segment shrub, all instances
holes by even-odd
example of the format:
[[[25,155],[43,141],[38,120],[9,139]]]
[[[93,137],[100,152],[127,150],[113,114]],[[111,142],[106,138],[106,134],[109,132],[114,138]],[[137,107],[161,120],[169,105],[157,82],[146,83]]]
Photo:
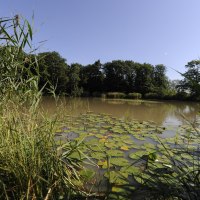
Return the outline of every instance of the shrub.
[[[106,95],[107,98],[111,98],[115,99],[120,98],[120,99],[125,98],[126,94],[125,96],[125,93],[115,92],[108,92]]]
[[[140,93],[129,93],[127,96],[127,98],[132,99],[141,99],[142,98],[142,94]]]
[[[163,99],[166,100],[172,100],[176,99],[175,95],[171,94],[168,94],[164,96]]]
[[[185,100],[189,99],[189,94],[185,92],[178,92],[175,96],[176,99],[179,100]]]
[[[159,99],[160,97],[160,95],[156,93],[146,93],[144,96],[145,99]]]

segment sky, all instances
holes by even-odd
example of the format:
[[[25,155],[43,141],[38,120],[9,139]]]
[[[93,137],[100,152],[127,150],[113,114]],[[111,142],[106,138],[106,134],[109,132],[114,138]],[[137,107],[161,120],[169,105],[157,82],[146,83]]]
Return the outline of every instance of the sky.
[[[160,64],[164,64],[167,68],[167,75],[171,80],[176,79],[183,79],[175,70],[182,72],[186,71],[185,66],[189,61],[200,58],[200,0],[0,0],[0,17],[13,17],[14,15],[19,14],[31,21],[34,13],[33,27],[34,33],[34,39],[33,46],[36,47],[40,46],[39,52],[52,51],[58,51],[60,55],[66,59],[68,64],[77,62],[84,65],[91,64],[99,59],[102,63],[109,62],[113,60],[131,60],[142,63],[149,63],[153,65]],[[43,43],[39,42],[46,41]]]

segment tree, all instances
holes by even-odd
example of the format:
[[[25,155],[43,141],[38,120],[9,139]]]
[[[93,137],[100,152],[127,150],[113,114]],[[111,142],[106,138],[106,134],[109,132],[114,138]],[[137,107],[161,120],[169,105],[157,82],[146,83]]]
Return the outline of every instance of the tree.
[[[174,80],[170,80],[168,81],[169,83],[168,88],[172,93],[177,94],[175,93],[179,92],[178,87],[180,84],[180,80],[176,80],[178,79]]]
[[[127,93],[131,93],[135,91],[136,91],[136,81],[137,71],[138,63],[136,63],[132,61],[125,61],[126,69],[126,79],[127,89]]]
[[[184,78],[180,83],[179,88],[180,89],[183,91],[189,92],[191,96],[195,97],[195,98],[200,96],[200,60],[194,60],[190,62],[185,66],[187,69],[187,71],[183,74]]]
[[[147,93],[152,92],[153,88],[153,70],[154,70],[153,66],[147,63],[143,63],[145,64],[137,64],[136,73],[135,85],[136,91],[137,92],[141,93],[143,95]]]
[[[165,94],[168,87],[168,80],[166,74],[166,67],[164,65],[160,64],[161,65],[156,65],[154,68],[154,76],[153,80],[154,92],[161,96],[163,96]]]
[[[46,83],[46,91],[45,89],[46,93],[51,86],[55,87],[55,92],[58,94],[62,93],[66,93],[67,83],[69,82],[69,78],[68,76],[69,72],[69,68],[67,64],[66,65],[66,60],[59,55],[59,53],[55,52],[46,52],[38,54],[38,59],[40,78],[40,87],[43,87]]]
[[[76,97],[81,95],[83,91],[81,87],[80,86],[80,72],[82,68],[82,65],[81,65],[77,63],[73,64],[71,64],[69,74],[69,91],[68,89],[70,96]]]
[[[81,71],[81,76],[82,86],[84,90],[90,93],[90,95],[94,92],[102,92],[103,90],[103,81],[104,77],[101,70],[102,70],[102,65],[100,61],[99,60],[94,63],[95,64],[88,65],[82,68]]]
[[[128,66],[126,62],[120,60],[116,60],[116,61],[109,62],[104,64],[103,71],[105,75],[105,82],[104,87],[106,91],[111,92],[129,92],[127,91],[129,87],[128,84],[128,78],[127,73],[128,69],[127,65]]]

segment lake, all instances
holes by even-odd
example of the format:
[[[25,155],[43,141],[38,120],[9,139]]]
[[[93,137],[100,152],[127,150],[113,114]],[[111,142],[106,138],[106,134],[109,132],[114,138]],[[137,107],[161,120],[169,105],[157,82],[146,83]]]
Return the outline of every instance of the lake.
[[[56,105],[60,106],[60,110],[66,120],[61,128],[56,131],[55,139],[58,144],[62,144],[69,141],[80,142],[78,152],[74,151],[69,157],[72,159],[82,160],[88,174],[93,175],[90,181],[86,185],[86,189],[96,192],[107,192],[108,176],[110,183],[122,184],[129,184],[133,185],[141,182],[140,173],[144,170],[148,163],[148,155],[155,155],[157,160],[161,166],[166,168],[166,163],[170,167],[170,162],[164,154],[167,148],[179,148],[187,143],[187,147],[194,148],[199,140],[190,140],[190,133],[188,141],[184,135],[188,136],[188,130],[191,134],[191,126],[179,126],[186,123],[186,119],[193,121],[197,118],[198,111],[200,110],[200,104],[195,102],[161,101],[141,101],[119,100],[114,100],[95,98],[79,98],[75,99],[69,98],[60,98],[57,102],[52,98],[44,97],[41,106],[49,115],[53,115],[56,110]],[[110,178],[108,175],[108,167],[110,171]],[[89,157],[92,163],[88,162]],[[185,158],[188,159],[188,154]],[[159,154],[156,152],[160,150]]]
[[[57,103],[57,105],[64,105],[66,109],[65,112],[68,112],[69,115],[78,115],[90,111],[96,113],[102,113],[109,114],[115,117],[126,119],[134,119],[140,121],[154,121],[157,125],[172,126],[177,126],[185,123],[186,121],[182,115],[184,115],[187,120],[194,121],[197,117],[197,115],[200,110],[200,103],[194,102],[169,101],[149,101],[119,100],[115,100],[96,98],[61,98]],[[49,97],[44,97],[42,102],[42,106],[49,114],[53,114],[55,112],[56,104],[54,99]]]

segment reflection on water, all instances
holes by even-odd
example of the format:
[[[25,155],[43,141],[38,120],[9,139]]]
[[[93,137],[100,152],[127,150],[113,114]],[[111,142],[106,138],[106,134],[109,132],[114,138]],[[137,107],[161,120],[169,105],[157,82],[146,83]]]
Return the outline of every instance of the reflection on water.
[[[61,98],[57,103],[57,105],[63,104],[66,110],[61,110],[69,114],[76,115],[87,112],[87,111],[91,111],[95,113],[103,113],[110,114],[115,117],[118,117],[126,119],[135,119],[141,121],[152,121],[160,125],[179,125],[184,123],[183,115],[190,120],[194,120],[197,116],[198,111],[200,111],[200,104],[195,102],[189,102],[167,101],[163,102],[155,101],[147,101],[141,102],[137,101],[115,100],[109,100],[94,98],[79,98],[75,99],[67,98]],[[48,97],[44,97],[41,105],[44,110],[51,114],[55,113],[56,104],[54,99]]]

